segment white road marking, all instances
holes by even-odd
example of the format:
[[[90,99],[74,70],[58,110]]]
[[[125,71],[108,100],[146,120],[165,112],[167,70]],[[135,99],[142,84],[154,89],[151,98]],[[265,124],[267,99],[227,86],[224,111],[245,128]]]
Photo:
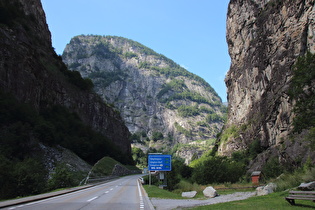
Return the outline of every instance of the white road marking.
[[[144,204],[142,194],[139,183],[138,179],[137,182],[138,188],[140,200],[140,209],[144,209]]]
[[[98,196],[97,196],[95,197],[94,197],[86,201],[90,202],[98,198]]]

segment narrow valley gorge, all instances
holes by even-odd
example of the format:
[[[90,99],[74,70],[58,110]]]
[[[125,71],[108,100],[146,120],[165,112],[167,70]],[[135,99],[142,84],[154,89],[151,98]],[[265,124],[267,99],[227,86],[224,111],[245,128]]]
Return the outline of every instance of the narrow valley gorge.
[[[252,171],[268,172],[271,178],[275,178],[286,172],[315,166],[315,0],[230,0],[227,10],[226,23],[226,37],[231,64],[225,78],[229,105],[225,106],[216,91],[202,78],[184,68],[169,58],[127,37],[103,35],[79,35],[72,37],[61,55],[57,55],[54,49],[41,0],[0,0],[0,200],[37,194],[61,188],[76,186],[83,183],[93,173],[99,176],[111,176],[116,169],[118,175],[140,172],[136,165],[147,168],[147,153],[153,152],[173,155],[174,167],[168,174],[171,184],[169,190],[174,190],[182,180],[203,185],[215,183],[231,183],[248,181]],[[210,72],[210,68],[203,71]]]

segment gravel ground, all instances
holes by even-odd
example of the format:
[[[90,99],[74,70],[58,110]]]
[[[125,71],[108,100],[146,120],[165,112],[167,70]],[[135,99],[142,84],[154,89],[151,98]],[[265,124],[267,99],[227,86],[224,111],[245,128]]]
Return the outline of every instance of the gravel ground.
[[[246,199],[255,195],[255,192],[236,192],[236,193],[224,195],[217,196],[217,197],[204,200],[197,200],[189,199],[185,200],[177,199],[166,199],[152,198],[150,199],[153,205],[156,209],[157,210],[163,210],[180,209],[186,207],[200,206],[213,204],[227,202]]]

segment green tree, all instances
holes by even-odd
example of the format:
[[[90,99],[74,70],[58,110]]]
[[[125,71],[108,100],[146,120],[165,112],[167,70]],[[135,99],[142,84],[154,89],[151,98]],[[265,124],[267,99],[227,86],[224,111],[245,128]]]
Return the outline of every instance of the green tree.
[[[48,187],[50,190],[55,189],[69,187],[75,186],[74,176],[73,175],[67,167],[66,165],[62,164],[58,165],[57,166],[52,175],[50,180],[48,182]]]
[[[289,94],[291,99],[295,100],[296,104],[295,103],[294,111],[296,115],[294,119],[294,131],[300,132],[304,129],[310,128],[315,126],[315,65],[315,54],[311,54],[309,51],[305,55],[298,58],[296,63],[293,67],[293,75],[290,86],[289,90]]]
[[[219,183],[230,182],[234,183],[238,181],[239,180],[241,176],[245,174],[245,166],[243,163],[239,163],[232,160],[226,157],[221,157],[217,156],[215,157],[209,156],[202,161],[198,162],[193,169],[192,178],[193,181],[199,184],[204,184]]]
[[[154,131],[152,134],[152,140],[155,141],[160,140],[164,138],[163,134],[160,132]]]
[[[276,157],[272,158],[271,158],[267,161],[262,170],[266,178],[274,178],[280,175],[284,170],[283,166],[281,165]]]
[[[143,151],[139,148],[135,147],[132,147],[132,155],[133,159],[137,165],[146,166],[147,164],[147,158]]]

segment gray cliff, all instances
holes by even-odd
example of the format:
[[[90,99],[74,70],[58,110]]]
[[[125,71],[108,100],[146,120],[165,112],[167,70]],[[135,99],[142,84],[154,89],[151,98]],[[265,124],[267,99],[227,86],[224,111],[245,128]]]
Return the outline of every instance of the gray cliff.
[[[231,61],[231,66],[225,80],[228,90],[228,119],[225,132],[234,127],[237,131],[220,144],[218,152],[222,155],[230,155],[236,151],[247,149],[257,139],[264,150],[251,165],[251,170],[258,170],[272,156],[276,156],[281,163],[295,163],[313,155],[305,142],[293,141],[289,139],[292,129],[293,111],[293,102],[289,100],[288,90],[292,73],[291,68],[298,56],[304,55],[306,51],[315,52],[315,11],[314,0],[281,1],[271,0],[262,1],[250,0],[231,0],[228,7],[227,24],[227,39]]]

